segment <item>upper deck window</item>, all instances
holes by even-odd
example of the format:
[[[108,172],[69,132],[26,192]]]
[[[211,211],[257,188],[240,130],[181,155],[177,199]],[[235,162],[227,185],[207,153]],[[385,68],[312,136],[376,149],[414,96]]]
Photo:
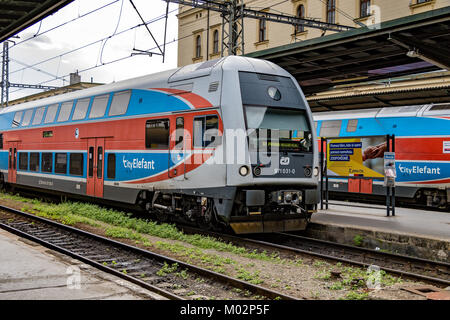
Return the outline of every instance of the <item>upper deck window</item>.
[[[32,120],[32,125],[37,125],[41,124],[45,110],[45,107],[41,107],[37,109],[36,110],[33,121]]]
[[[16,127],[20,126],[21,118],[22,120],[23,111],[19,111],[17,112],[16,112],[12,123],[12,127]]]
[[[96,118],[103,117],[105,113],[109,97],[109,94],[106,95],[98,96],[94,98],[89,116],[89,118]]]
[[[127,91],[118,92],[114,94],[109,112],[109,116],[111,116],[122,115],[126,113],[130,99],[131,94],[131,90],[127,90]]]
[[[350,119],[352,120],[348,120],[347,128],[346,131],[349,132],[355,132],[357,128],[358,123],[358,119]]]
[[[86,99],[81,99],[77,100],[77,101],[74,112],[72,118],[72,120],[80,120],[85,118],[86,116],[90,101],[90,98],[84,98]]]
[[[22,123],[22,126],[28,126],[30,123],[31,119],[34,109],[29,109],[31,110],[27,110],[24,115]]]
[[[64,102],[61,106],[61,108],[58,117],[57,122],[63,122],[68,120],[70,116],[72,109],[73,105],[73,101],[69,101],[71,102]]]
[[[46,115],[44,122],[45,123],[50,123],[54,121],[58,108],[59,105],[57,104],[53,104],[48,107]]]
[[[340,131],[342,122],[342,120],[331,120],[327,121],[323,121],[321,127],[319,135],[321,137],[334,137],[339,136]]]

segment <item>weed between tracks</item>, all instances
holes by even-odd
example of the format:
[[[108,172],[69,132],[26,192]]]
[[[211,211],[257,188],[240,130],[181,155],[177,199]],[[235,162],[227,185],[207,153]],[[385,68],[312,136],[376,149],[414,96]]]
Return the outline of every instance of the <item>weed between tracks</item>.
[[[276,288],[290,295],[309,296],[314,299],[365,299],[369,298],[365,284],[370,275],[364,269],[345,267],[339,263],[333,265],[321,260],[305,258],[301,259],[297,256],[290,259],[282,259],[277,252],[271,253],[254,251],[228,243],[206,236],[185,234],[177,229],[174,225],[154,222],[135,218],[129,213],[111,209],[106,209],[91,203],[65,202],[58,204],[46,203],[36,199],[31,199],[4,193],[0,193],[0,200],[7,201],[8,205],[39,216],[55,220],[68,225],[89,226],[111,238],[126,239],[140,246],[172,256],[189,263],[196,264],[219,273],[230,275],[253,284],[264,285],[270,288]],[[179,270],[177,265],[164,265],[156,274],[163,277],[169,274],[174,274],[183,278],[187,277],[187,270]],[[397,283],[399,279],[382,272],[381,282],[384,287]],[[332,277],[332,271],[339,270],[340,277],[336,278]],[[10,204],[15,201],[15,205]]]

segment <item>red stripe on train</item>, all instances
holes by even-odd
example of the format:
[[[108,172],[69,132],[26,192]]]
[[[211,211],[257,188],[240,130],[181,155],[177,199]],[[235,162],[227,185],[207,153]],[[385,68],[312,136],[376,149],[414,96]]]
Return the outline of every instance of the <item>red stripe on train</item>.
[[[150,88],[150,90],[157,90],[166,92],[174,94],[178,94],[181,96],[176,96],[177,98],[181,98],[187,101],[192,104],[195,108],[207,108],[212,107],[212,105],[209,101],[202,97],[196,94],[182,90],[177,89],[163,88]]]

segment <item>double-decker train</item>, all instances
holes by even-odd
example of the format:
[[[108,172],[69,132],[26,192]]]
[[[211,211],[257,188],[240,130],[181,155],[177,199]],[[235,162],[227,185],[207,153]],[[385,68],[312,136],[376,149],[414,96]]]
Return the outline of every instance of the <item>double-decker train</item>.
[[[11,106],[0,110],[0,179],[2,184],[78,197],[88,200],[99,199],[141,206],[162,221],[181,219],[207,227],[226,227],[240,233],[304,230],[319,201],[318,182],[318,155],[312,115],[302,92],[294,78],[283,69],[267,61],[241,57],[226,57],[155,74]]]
[[[449,208],[450,204],[450,104],[433,104],[371,109],[325,112],[314,114],[316,132],[318,137],[328,137],[351,138],[360,137],[373,138],[385,135],[395,135],[396,196],[406,201],[430,207],[443,208]],[[368,195],[386,195],[383,179],[368,179],[360,180],[354,177],[330,177],[328,189],[337,196],[342,195],[348,198],[349,194],[364,197]],[[379,153],[378,169],[383,169],[383,153]]]

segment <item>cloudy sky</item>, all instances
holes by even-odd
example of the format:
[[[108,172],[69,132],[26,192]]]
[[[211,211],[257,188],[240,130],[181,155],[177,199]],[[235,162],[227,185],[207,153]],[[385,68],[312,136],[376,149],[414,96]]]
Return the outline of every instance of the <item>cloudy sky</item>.
[[[167,36],[166,57],[164,64],[161,56],[136,55],[131,57],[134,48],[159,52],[154,41],[144,26],[132,28],[142,22],[128,0],[76,0],[69,5],[18,34],[19,38],[12,39],[16,44],[10,44],[10,83],[40,84],[54,86],[65,86],[69,82],[54,78],[64,76],[68,80],[68,74],[79,70],[83,82],[90,82],[92,77],[94,82],[108,83],[169,69],[175,68],[177,61],[177,4],[170,4]],[[162,49],[163,45],[166,2],[161,0],[132,0],[145,21],[152,21],[148,26]],[[10,100],[39,92],[38,90],[10,88]],[[92,13],[86,14],[103,6],[104,8]],[[71,20],[63,26],[55,27]]]

